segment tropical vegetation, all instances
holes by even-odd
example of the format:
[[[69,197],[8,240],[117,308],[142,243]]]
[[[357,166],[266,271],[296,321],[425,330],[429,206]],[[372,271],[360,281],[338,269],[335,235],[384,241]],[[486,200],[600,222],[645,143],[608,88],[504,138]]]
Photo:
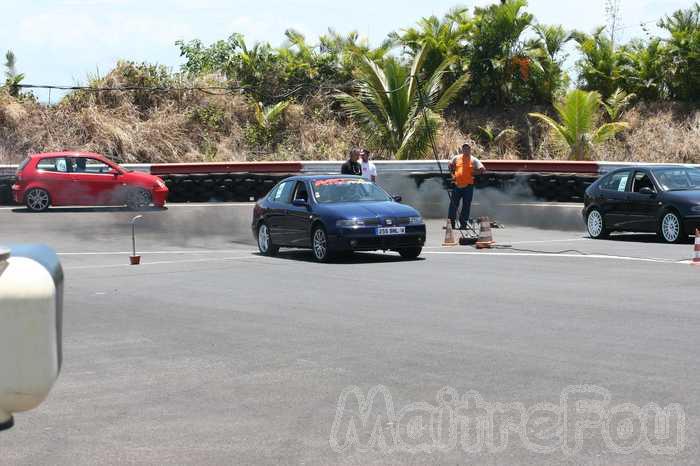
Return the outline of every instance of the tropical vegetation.
[[[121,61],[105,76],[91,76],[87,89],[70,92],[51,108],[34,101],[22,85],[25,81],[13,52],[6,53],[4,83],[0,91],[0,158],[49,147],[76,147],[100,150],[120,160],[157,160],[245,158],[340,158],[355,144],[369,145],[380,158],[416,158],[447,155],[460,140],[473,139],[488,157],[639,157],[637,147],[659,146],[657,153],[685,161],[698,160],[700,141],[700,3],[696,3],[658,19],[660,34],[620,41],[607,26],[590,31],[573,31],[556,24],[542,24],[528,9],[527,0],[501,0],[475,8],[455,7],[442,16],[424,17],[376,42],[355,32],[341,33],[331,29],[314,41],[293,29],[286,30],[281,46],[249,41],[239,32],[207,45],[198,39],[176,42],[183,64],[177,71],[156,64]],[[658,133],[664,127],[678,149]]]

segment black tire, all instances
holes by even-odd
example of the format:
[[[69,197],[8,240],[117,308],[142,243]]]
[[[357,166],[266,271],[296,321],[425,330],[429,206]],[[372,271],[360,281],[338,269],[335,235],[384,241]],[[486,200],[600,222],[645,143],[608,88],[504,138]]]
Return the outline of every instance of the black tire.
[[[127,205],[129,209],[134,210],[142,210],[147,208],[151,205],[152,199],[151,192],[145,189],[141,188],[131,189],[127,194]]]
[[[312,229],[311,238],[311,246],[314,259],[318,262],[327,262],[331,259],[332,255],[328,245],[328,241],[327,234],[323,226],[317,225]]]
[[[588,233],[591,238],[596,239],[602,239],[608,237],[610,231],[606,228],[604,218],[601,212],[596,208],[591,208],[586,217],[586,224]]]
[[[51,204],[51,197],[49,193],[45,190],[41,188],[32,188],[26,192],[25,197],[25,204],[28,209],[33,212],[42,212],[47,210]]]
[[[266,256],[276,256],[279,251],[279,246],[273,244],[270,235],[268,226],[264,223],[262,223],[258,226],[257,235],[257,241],[260,254]]]
[[[678,213],[672,210],[667,210],[662,216],[659,222],[658,231],[659,238],[668,243],[680,243],[687,239],[687,235],[684,231],[682,219]]]
[[[407,259],[410,260],[415,259],[419,257],[422,251],[422,247],[415,247],[413,248],[402,248],[397,250],[397,251],[403,259]]]

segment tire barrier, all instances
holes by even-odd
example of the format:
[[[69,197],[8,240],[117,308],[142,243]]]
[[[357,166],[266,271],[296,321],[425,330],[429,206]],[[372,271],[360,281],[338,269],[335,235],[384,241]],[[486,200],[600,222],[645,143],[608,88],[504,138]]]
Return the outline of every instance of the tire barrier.
[[[198,173],[194,174],[159,174],[170,190],[168,202],[178,203],[185,202],[246,202],[255,201],[266,195],[279,181],[295,174],[237,173],[213,173],[207,174]],[[551,202],[582,202],[585,189],[597,179],[597,175],[585,174],[510,173],[506,172],[489,172],[476,177],[476,189],[490,188],[525,197],[535,198]],[[12,205],[11,186],[14,182],[14,177],[2,176],[0,180],[0,204]],[[429,172],[413,173],[405,174],[414,180],[418,189],[426,180],[442,178],[440,173]],[[451,188],[451,181],[448,175],[442,174],[443,184],[446,188]]]
[[[210,174],[161,174],[160,176],[170,190],[168,202],[247,202],[257,200],[264,196],[281,180],[291,176],[291,174],[227,173],[214,173]]]
[[[534,198],[550,202],[583,202],[585,191],[599,176],[588,174],[551,174],[529,173],[487,172],[483,175],[476,175],[475,180],[476,189],[484,189],[489,188],[525,198]],[[414,180],[418,189],[427,179],[442,178],[443,185],[447,190],[453,186],[449,175],[437,173],[412,173],[411,176]]]
[[[12,204],[12,200],[11,187],[15,180],[15,176],[0,176],[0,205],[7,205]]]

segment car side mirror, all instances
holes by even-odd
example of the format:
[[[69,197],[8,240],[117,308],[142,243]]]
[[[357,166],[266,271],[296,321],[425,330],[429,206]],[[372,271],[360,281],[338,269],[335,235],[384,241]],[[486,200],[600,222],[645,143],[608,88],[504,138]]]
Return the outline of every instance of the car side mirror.
[[[393,195],[392,197],[395,202],[400,203],[402,202],[402,196],[398,195]]]
[[[0,248],[0,431],[13,426],[13,414],[33,409],[42,403],[48,395],[60,372],[62,360],[62,329],[63,273],[60,263],[54,251],[44,245],[13,246],[10,250]]]
[[[292,201],[292,205],[299,207],[308,207],[308,205],[309,205],[307,201],[302,199],[295,199]]]
[[[654,195],[655,193],[651,188],[647,187],[642,187],[639,192],[640,194],[649,195]]]

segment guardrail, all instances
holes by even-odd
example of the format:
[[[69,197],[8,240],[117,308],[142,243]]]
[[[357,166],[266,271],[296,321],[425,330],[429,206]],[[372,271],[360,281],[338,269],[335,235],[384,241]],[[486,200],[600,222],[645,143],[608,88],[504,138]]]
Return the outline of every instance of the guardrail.
[[[152,173],[161,177],[170,189],[169,202],[248,201],[262,197],[281,179],[297,174],[331,174],[340,172],[341,161],[282,161],[274,162],[175,163],[161,164],[124,164],[127,169]],[[633,165],[629,163],[584,161],[522,160],[485,160],[484,163],[487,173],[476,178],[477,188],[492,188],[505,191],[516,190],[547,201],[580,202],[587,187],[602,174],[616,168]],[[375,161],[380,181],[399,176],[410,177],[419,189],[425,181],[436,180],[449,187],[448,160],[416,160],[412,161]],[[14,181],[15,165],[0,165],[0,204],[11,203],[11,185]]]

